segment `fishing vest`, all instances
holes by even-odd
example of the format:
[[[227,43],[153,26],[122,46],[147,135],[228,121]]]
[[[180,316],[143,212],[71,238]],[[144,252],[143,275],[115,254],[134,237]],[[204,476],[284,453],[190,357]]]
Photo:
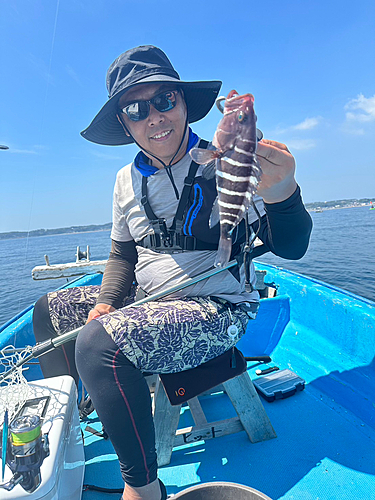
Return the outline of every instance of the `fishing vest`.
[[[189,167],[188,173],[184,180],[184,184],[176,212],[171,227],[167,229],[166,220],[156,216],[149,202],[147,194],[147,177],[142,176],[142,195],[141,202],[147,216],[151,223],[153,232],[136,243],[138,245],[160,253],[179,253],[185,250],[217,250],[220,233],[219,223],[214,228],[209,228],[209,219],[214,201],[217,195],[215,178],[208,180],[201,177],[195,178],[199,166],[196,162],[192,161]],[[208,142],[200,139],[199,148],[207,148]]]
[[[199,165],[192,160],[188,173],[184,180],[184,184],[174,219],[170,228],[167,227],[165,218],[158,218],[153,211],[147,196],[147,177],[142,176],[142,195],[141,202],[144,208],[146,215],[152,224],[153,232],[135,244],[159,253],[179,253],[185,250],[217,250],[220,236],[220,223],[211,228],[209,222],[213,205],[217,196],[216,177],[206,178],[201,176],[195,177]],[[239,267],[244,263],[245,275],[245,287],[250,293],[253,289],[251,284],[250,267],[252,246],[244,251],[243,247],[249,239],[249,229],[244,218],[234,229],[232,235],[232,250],[230,260],[236,258],[239,265],[232,267],[228,271],[240,282]],[[199,148],[207,148],[208,142],[200,139]]]
[[[152,224],[153,232],[135,244],[159,253],[179,253],[185,250],[217,250],[220,237],[220,224],[210,227],[209,222],[213,205],[217,196],[216,177],[208,178],[195,176],[199,166],[196,162],[192,161],[189,167],[188,175],[184,178],[184,184],[174,219],[170,228],[167,227],[165,218],[158,218],[153,211],[147,196],[147,177],[142,176],[142,195],[141,202],[144,208],[146,215]],[[239,265],[233,267],[228,271],[240,282],[239,268],[243,261],[243,252],[242,245],[245,241],[247,232],[244,218],[235,228],[232,234],[232,245],[231,260],[237,258]],[[250,292],[252,289],[250,282],[250,259],[247,259],[245,267],[245,280]],[[207,148],[208,142],[201,139],[198,147]]]

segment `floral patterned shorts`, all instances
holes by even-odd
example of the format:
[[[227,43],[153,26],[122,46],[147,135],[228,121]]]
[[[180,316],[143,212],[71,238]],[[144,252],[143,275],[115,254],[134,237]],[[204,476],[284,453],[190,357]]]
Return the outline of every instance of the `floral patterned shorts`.
[[[179,372],[195,367],[220,355],[235,345],[245,332],[249,317],[243,305],[235,306],[223,300],[210,297],[192,297],[152,301],[139,305],[131,306],[135,299],[135,286],[124,302],[124,307],[94,320],[99,322],[128,359],[138,368],[144,372],[163,373]],[[94,307],[100,290],[100,286],[85,286],[59,290],[48,294],[48,302],[52,324],[59,335],[85,324],[89,311]],[[233,324],[238,328],[238,335],[234,338],[228,335],[228,327]]]

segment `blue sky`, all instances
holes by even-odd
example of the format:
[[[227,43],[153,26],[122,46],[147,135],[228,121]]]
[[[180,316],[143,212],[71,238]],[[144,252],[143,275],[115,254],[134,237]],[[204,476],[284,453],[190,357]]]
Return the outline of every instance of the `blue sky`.
[[[105,80],[107,68],[119,54],[135,45],[154,44],[165,50],[183,80],[219,79],[223,81],[222,95],[233,89],[254,94],[259,126],[267,137],[287,144],[297,160],[297,178],[306,202],[375,196],[375,2],[371,0],[348,2],[332,0],[207,1],[189,0],[185,2],[160,0],[14,0],[1,3],[0,35],[2,76],[0,80],[0,144],[9,145],[9,151],[0,151],[0,232],[104,223],[110,222],[112,193],[116,172],[136,154],[135,146],[109,147],[96,145],[84,140],[79,134],[89,123],[107,99]],[[210,140],[221,116],[214,108],[205,119],[194,126],[194,131]]]

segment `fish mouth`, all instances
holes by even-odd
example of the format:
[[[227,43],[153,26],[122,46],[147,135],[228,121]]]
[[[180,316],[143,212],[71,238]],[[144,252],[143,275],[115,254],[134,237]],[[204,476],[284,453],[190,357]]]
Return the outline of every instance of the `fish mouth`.
[[[168,129],[170,130],[165,130],[157,133],[150,137],[150,139],[155,141],[160,142],[167,140],[170,136],[172,132],[172,129]]]
[[[230,100],[235,98],[239,96],[238,92],[236,90],[232,90],[232,92],[231,90],[227,97],[227,100]]]
[[[254,103],[254,96],[249,93],[240,96],[236,90],[231,90],[227,97],[222,96],[216,99],[216,105],[220,112],[224,114],[228,112],[233,112],[233,106],[238,107],[244,104],[251,105]]]

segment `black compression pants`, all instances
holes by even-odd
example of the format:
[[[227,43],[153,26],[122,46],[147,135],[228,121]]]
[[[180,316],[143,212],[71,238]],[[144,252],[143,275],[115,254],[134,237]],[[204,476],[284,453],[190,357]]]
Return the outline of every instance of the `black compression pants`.
[[[131,486],[139,487],[150,483],[157,479],[157,460],[155,446],[155,436],[151,405],[151,399],[149,387],[141,371],[134,366],[124,355],[99,322],[93,320],[81,330],[76,341],[76,363],[79,374],[90,395],[98,415],[110,439],[119,458],[121,471],[124,481]]]
[[[76,341],[67,343],[39,358],[42,371],[45,377],[51,377],[69,374],[74,378],[77,385],[80,377],[90,396],[99,417],[119,457],[121,472],[125,482],[136,487],[146,485],[157,478],[157,463],[155,447],[155,438],[151,406],[151,398],[149,388],[142,373],[125,357],[99,322],[93,320],[83,328]],[[47,295],[39,299],[34,308],[33,324],[36,341],[40,342],[58,337],[50,318]]]
[[[75,350],[75,341],[71,341],[40,357],[39,361],[44,377],[52,377],[69,374],[73,377],[78,388],[79,376],[74,362]],[[33,328],[36,342],[42,342],[59,337],[53,327],[50,317],[47,295],[40,298],[34,306],[33,321]]]

